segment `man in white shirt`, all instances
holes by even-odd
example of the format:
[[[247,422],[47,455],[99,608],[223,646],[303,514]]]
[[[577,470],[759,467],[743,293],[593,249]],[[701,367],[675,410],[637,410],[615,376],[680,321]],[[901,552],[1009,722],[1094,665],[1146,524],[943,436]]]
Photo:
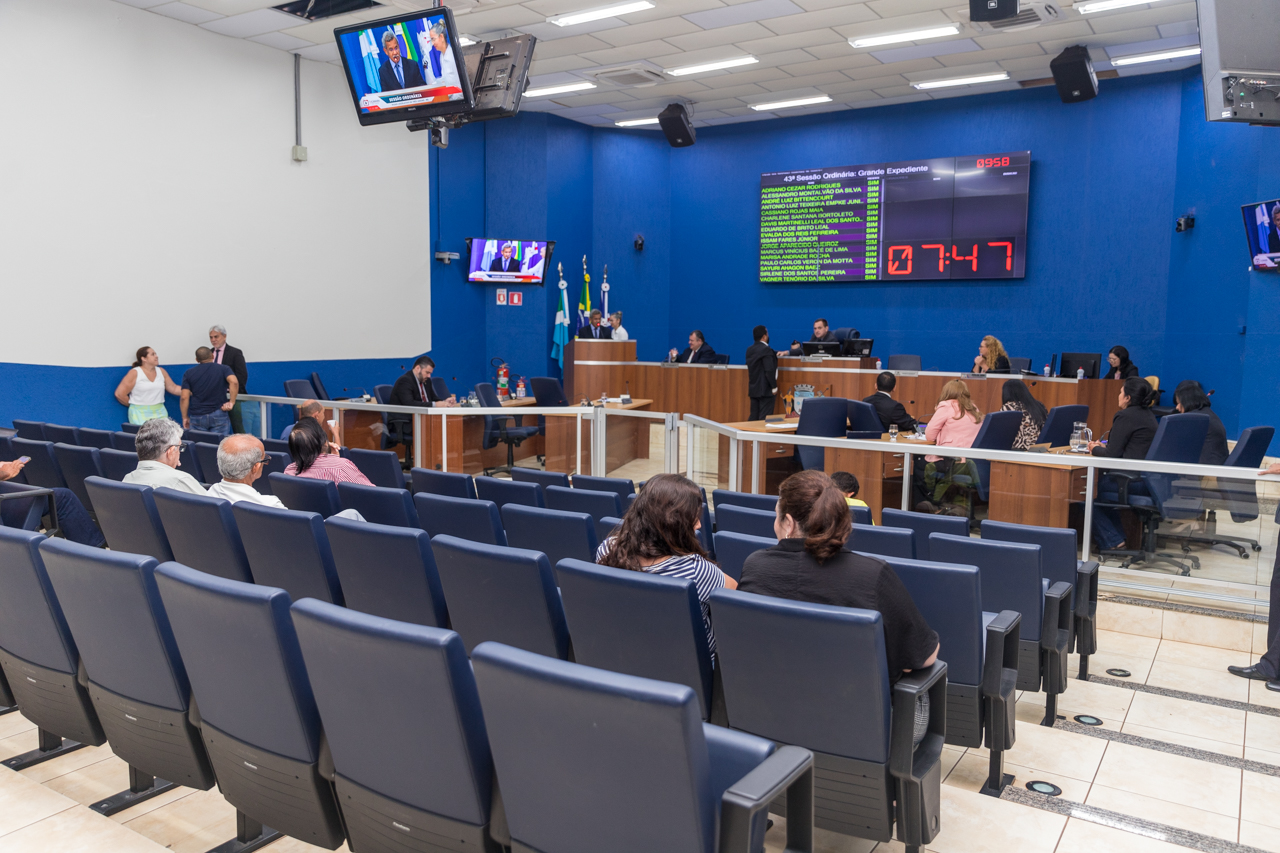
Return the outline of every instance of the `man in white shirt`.
[[[206,489],[191,475],[183,471],[177,470],[183,446],[181,440],[183,429],[170,418],[157,418],[143,423],[136,436],[136,445],[139,461],[138,467],[123,478],[123,482],[157,488],[163,487],[200,495],[206,495]]]
[[[455,57],[452,48],[448,41],[444,19],[440,17],[423,35],[427,38],[419,37],[423,57],[422,64],[423,75],[427,86],[449,86],[461,89]],[[450,99],[461,99],[462,93],[450,95]]]
[[[609,319],[610,326],[612,327],[611,339],[617,341],[624,341],[629,340],[629,336],[622,324],[622,312],[618,311],[610,314]]]
[[[210,487],[207,494],[235,503],[245,500],[266,506],[282,509],[288,509],[279,498],[258,492],[252,484],[261,477],[263,468],[268,459],[263,444],[257,437],[246,434],[228,436],[219,444],[217,459],[222,481]]]

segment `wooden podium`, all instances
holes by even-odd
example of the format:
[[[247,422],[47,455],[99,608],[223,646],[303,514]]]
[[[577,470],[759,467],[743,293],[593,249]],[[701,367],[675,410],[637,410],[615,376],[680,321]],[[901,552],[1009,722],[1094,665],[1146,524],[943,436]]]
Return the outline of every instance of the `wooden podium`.
[[[594,364],[595,369],[575,369],[575,362],[635,362],[637,349],[635,340],[621,341],[586,339],[572,339],[566,348],[564,363],[564,389],[570,405],[575,405],[585,398],[595,401],[603,393],[618,397],[623,393],[628,378],[621,367],[601,369]],[[610,382],[616,378],[616,385],[608,387]],[[634,388],[631,395],[639,396]]]

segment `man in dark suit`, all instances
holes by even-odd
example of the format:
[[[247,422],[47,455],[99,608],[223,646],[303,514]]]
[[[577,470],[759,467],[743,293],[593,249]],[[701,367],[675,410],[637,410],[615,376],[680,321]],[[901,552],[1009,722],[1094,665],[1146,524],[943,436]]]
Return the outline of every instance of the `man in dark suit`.
[[[513,248],[511,244],[506,244],[501,249],[500,255],[494,258],[490,266],[489,272],[509,272],[516,273],[520,272],[520,262],[513,257]]]
[[[414,407],[452,407],[458,405],[454,398],[443,399],[436,395],[431,380],[435,364],[429,356],[423,355],[416,360],[411,370],[396,380],[388,400],[388,405]],[[388,413],[388,427],[394,440],[406,446],[406,463],[411,466],[413,462],[413,436],[412,415],[405,413]]]
[[[745,362],[748,368],[749,386],[749,395],[751,402],[749,421],[757,421],[773,414],[776,402],[777,384],[777,355],[769,345],[768,329],[762,325],[757,325],[753,330],[754,343],[746,352]]]
[[[909,432],[915,430],[917,423],[907,412],[903,404],[893,399],[891,394],[896,386],[896,376],[887,370],[877,376],[876,382],[877,392],[862,401],[874,406],[886,432],[891,424],[896,424],[900,430]]]
[[[696,364],[700,363],[707,364],[719,363],[714,350],[705,343],[705,339],[701,330],[693,330],[690,334],[687,348],[678,354],[674,348],[670,350],[669,356],[671,360],[680,363]]]
[[[209,334],[210,343],[214,356],[213,360],[215,364],[222,364],[231,369],[239,383],[238,394],[247,393],[247,365],[241,350],[226,343],[227,336],[225,328],[220,325],[210,327]],[[244,433],[243,419],[239,401],[236,401],[229,413],[233,433]]]
[[[828,321],[824,318],[818,318],[813,325],[813,336],[809,342],[834,342],[837,340],[834,334],[829,329]],[[791,347],[791,354],[799,355],[803,352],[799,341],[793,341]]]
[[[612,339],[612,327],[602,325],[602,312],[594,309],[590,312],[588,324],[580,327],[577,333],[577,337],[581,339]]]
[[[389,28],[384,34],[382,39],[383,49],[387,59],[379,68],[380,88],[382,92],[425,86],[425,80],[417,63],[402,56],[399,40]]]

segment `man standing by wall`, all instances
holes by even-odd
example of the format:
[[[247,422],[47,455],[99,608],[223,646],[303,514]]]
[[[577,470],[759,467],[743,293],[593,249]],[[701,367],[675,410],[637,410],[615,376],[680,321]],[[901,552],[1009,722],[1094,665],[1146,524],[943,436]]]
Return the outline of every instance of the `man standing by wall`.
[[[211,431],[225,436],[231,434],[231,426],[228,413],[233,409],[239,388],[238,381],[229,367],[213,363],[213,353],[209,348],[201,346],[195,352],[197,365],[187,370],[182,379],[181,406],[184,429],[197,429]]]
[[[240,349],[226,343],[227,335],[225,328],[220,325],[210,327],[209,334],[214,363],[228,366],[234,374],[239,384],[238,394],[247,393],[247,366],[243,353]],[[228,414],[233,433],[245,433],[240,404],[237,400]]]

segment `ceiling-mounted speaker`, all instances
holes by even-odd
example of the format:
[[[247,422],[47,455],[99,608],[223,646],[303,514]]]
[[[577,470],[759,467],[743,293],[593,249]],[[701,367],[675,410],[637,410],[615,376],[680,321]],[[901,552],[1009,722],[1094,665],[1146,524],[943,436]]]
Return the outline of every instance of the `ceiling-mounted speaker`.
[[[1075,103],[1090,100],[1098,95],[1098,80],[1093,68],[1087,47],[1078,44],[1067,48],[1050,62],[1050,68],[1059,96],[1064,103]]]
[[[675,103],[669,105],[660,113],[658,117],[661,128],[669,143],[673,147],[685,147],[693,145],[696,140],[696,133],[692,125],[690,117],[686,109],[682,104]]]
[[[969,0],[970,21],[993,21],[1014,17],[1019,14],[1019,0]]]

